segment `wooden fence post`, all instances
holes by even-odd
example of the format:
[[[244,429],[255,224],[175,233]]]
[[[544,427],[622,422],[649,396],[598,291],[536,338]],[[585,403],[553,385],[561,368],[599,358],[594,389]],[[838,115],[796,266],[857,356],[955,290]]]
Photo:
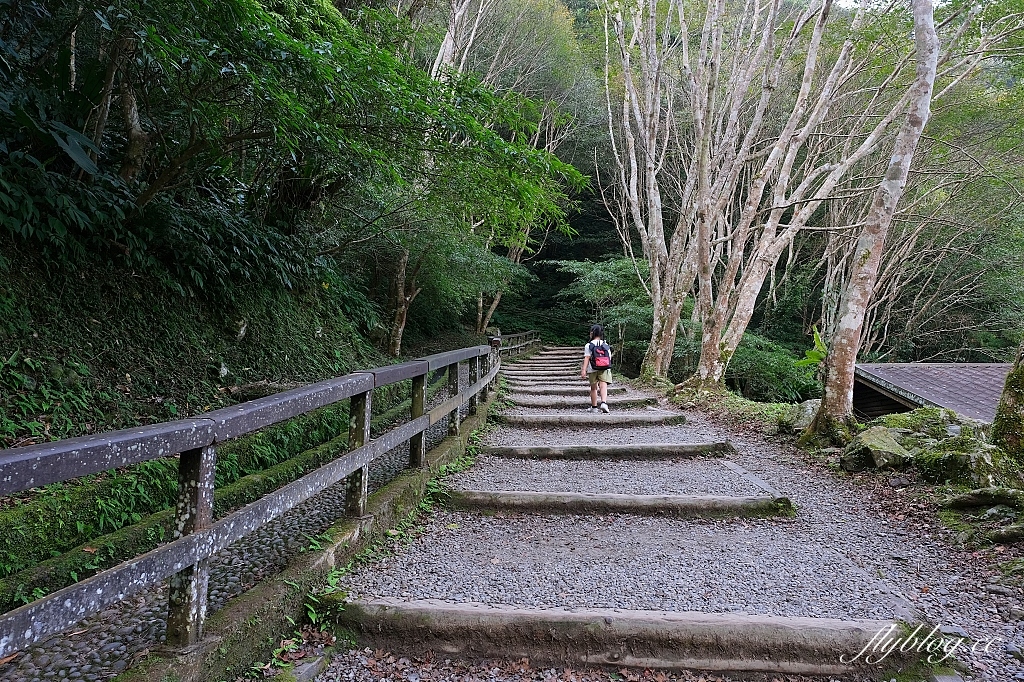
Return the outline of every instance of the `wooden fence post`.
[[[372,390],[352,396],[350,404],[350,422],[348,446],[349,452],[366,444],[369,438],[372,413]],[[346,512],[349,516],[358,517],[365,515],[368,490],[368,471],[369,465],[367,464],[346,477]]]
[[[500,366],[501,358],[500,349],[496,349],[491,355],[492,369],[496,366]],[[497,391],[498,385],[498,375],[497,374],[492,378],[491,387],[491,391]]]
[[[459,362],[447,365],[449,394],[453,397],[459,394],[460,375],[459,366]],[[449,413],[448,430],[448,436],[458,436],[460,433],[460,423],[459,406],[458,405]]]
[[[210,527],[213,519],[214,483],[216,452],[214,447],[209,446],[181,452],[179,460],[178,485],[178,497],[173,538],[176,539]],[[166,645],[173,647],[187,647],[201,640],[206,615],[209,574],[208,559],[203,560],[175,574],[170,578],[169,601],[166,632]]]
[[[475,356],[469,360],[469,385],[471,386],[476,383],[480,375],[480,356]],[[477,393],[475,392],[469,396],[468,403],[468,412],[471,416],[477,414],[477,408],[478,402]]]
[[[422,416],[425,409],[425,393],[427,373],[412,378],[411,410],[410,416],[413,421]],[[414,468],[419,468],[425,465],[425,432],[421,432],[410,437],[410,446],[409,467]]]

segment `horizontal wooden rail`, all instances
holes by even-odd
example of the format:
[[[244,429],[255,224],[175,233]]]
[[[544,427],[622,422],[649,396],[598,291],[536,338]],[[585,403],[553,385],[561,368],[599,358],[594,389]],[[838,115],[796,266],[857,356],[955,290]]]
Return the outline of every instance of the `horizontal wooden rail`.
[[[4,495],[170,455],[211,444],[214,440],[214,422],[198,418],[176,421],[0,451],[0,495]]]
[[[490,352],[490,346],[477,346],[430,356],[417,361],[377,368],[317,383],[199,415],[194,418],[0,451],[0,495],[7,494],[184,452],[243,435],[370,390],[425,374],[429,371]]]
[[[534,331],[528,331],[504,337],[496,337],[501,354],[505,356],[515,356],[524,352],[540,342],[539,333]]]
[[[478,394],[492,390],[502,357],[516,350],[476,346],[343,376],[204,414],[194,418],[15,449],[0,450],[0,494],[6,494],[163,457],[180,455],[178,508],[174,539],[158,548],[0,616],[0,658],[54,635],[132,594],[171,578],[167,645],[187,646],[200,639],[205,618],[209,557],[341,480],[348,480],[350,514],[365,507],[369,463],[408,442],[410,467],[424,465],[425,430],[449,416],[449,434],[458,433],[459,409],[466,404],[474,412]],[[217,444],[345,399],[352,400],[350,451],[297,480],[214,522],[212,518],[213,480]],[[373,439],[368,438],[373,389],[412,379],[411,419]],[[454,395],[440,405],[425,412],[426,375],[444,370]],[[470,385],[459,390],[459,365],[469,362]],[[517,347],[538,343],[537,334],[531,332],[514,336],[528,339]]]

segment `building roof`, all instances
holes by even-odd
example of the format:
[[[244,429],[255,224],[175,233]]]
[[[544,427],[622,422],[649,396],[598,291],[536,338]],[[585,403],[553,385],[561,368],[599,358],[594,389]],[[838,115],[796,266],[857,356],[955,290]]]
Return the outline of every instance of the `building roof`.
[[[1004,385],[1006,377],[1013,365],[1009,363],[865,363],[856,365],[856,379],[878,389],[911,406],[935,406],[951,409],[963,416],[991,423],[994,419],[996,410]]]

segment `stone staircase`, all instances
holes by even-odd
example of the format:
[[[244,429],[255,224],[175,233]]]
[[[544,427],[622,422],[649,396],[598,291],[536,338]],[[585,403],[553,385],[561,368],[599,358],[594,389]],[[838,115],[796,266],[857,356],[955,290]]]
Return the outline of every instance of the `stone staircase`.
[[[548,347],[501,370],[511,405],[500,413],[475,466],[453,477],[450,510],[435,514],[422,537],[383,565],[354,574],[349,599],[338,619],[368,645],[407,655],[428,652],[467,658],[528,658],[536,665],[579,665],[825,675],[869,674],[910,664],[922,655],[896,652],[875,666],[860,651],[881,655],[871,647],[901,634],[900,620],[914,616],[873,577],[792,532],[795,510],[787,495],[732,460],[733,444],[689,433],[684,415],[647,393],[623,386],[609,387],[611,413],[588,413],[588,383],[580,378],[581,352],[578,348]]]

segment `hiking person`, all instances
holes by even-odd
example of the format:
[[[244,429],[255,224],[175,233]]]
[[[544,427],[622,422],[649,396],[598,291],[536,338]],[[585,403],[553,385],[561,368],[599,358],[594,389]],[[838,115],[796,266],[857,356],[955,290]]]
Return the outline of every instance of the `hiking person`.
[[[581,370],[581,377],[589,378],[590,390],[590,405],[587,412],[595,412],[599,410],[605,413],[609,412],[607,401],[607,388],[612,379],[611,364],[611,348],[604,339],[604,331],[602,325],[596,324],[591,327],[590,334],[590,341],[584,346],[584,358]],[[598,394],[600,394],[600,404],[598,404]]]

